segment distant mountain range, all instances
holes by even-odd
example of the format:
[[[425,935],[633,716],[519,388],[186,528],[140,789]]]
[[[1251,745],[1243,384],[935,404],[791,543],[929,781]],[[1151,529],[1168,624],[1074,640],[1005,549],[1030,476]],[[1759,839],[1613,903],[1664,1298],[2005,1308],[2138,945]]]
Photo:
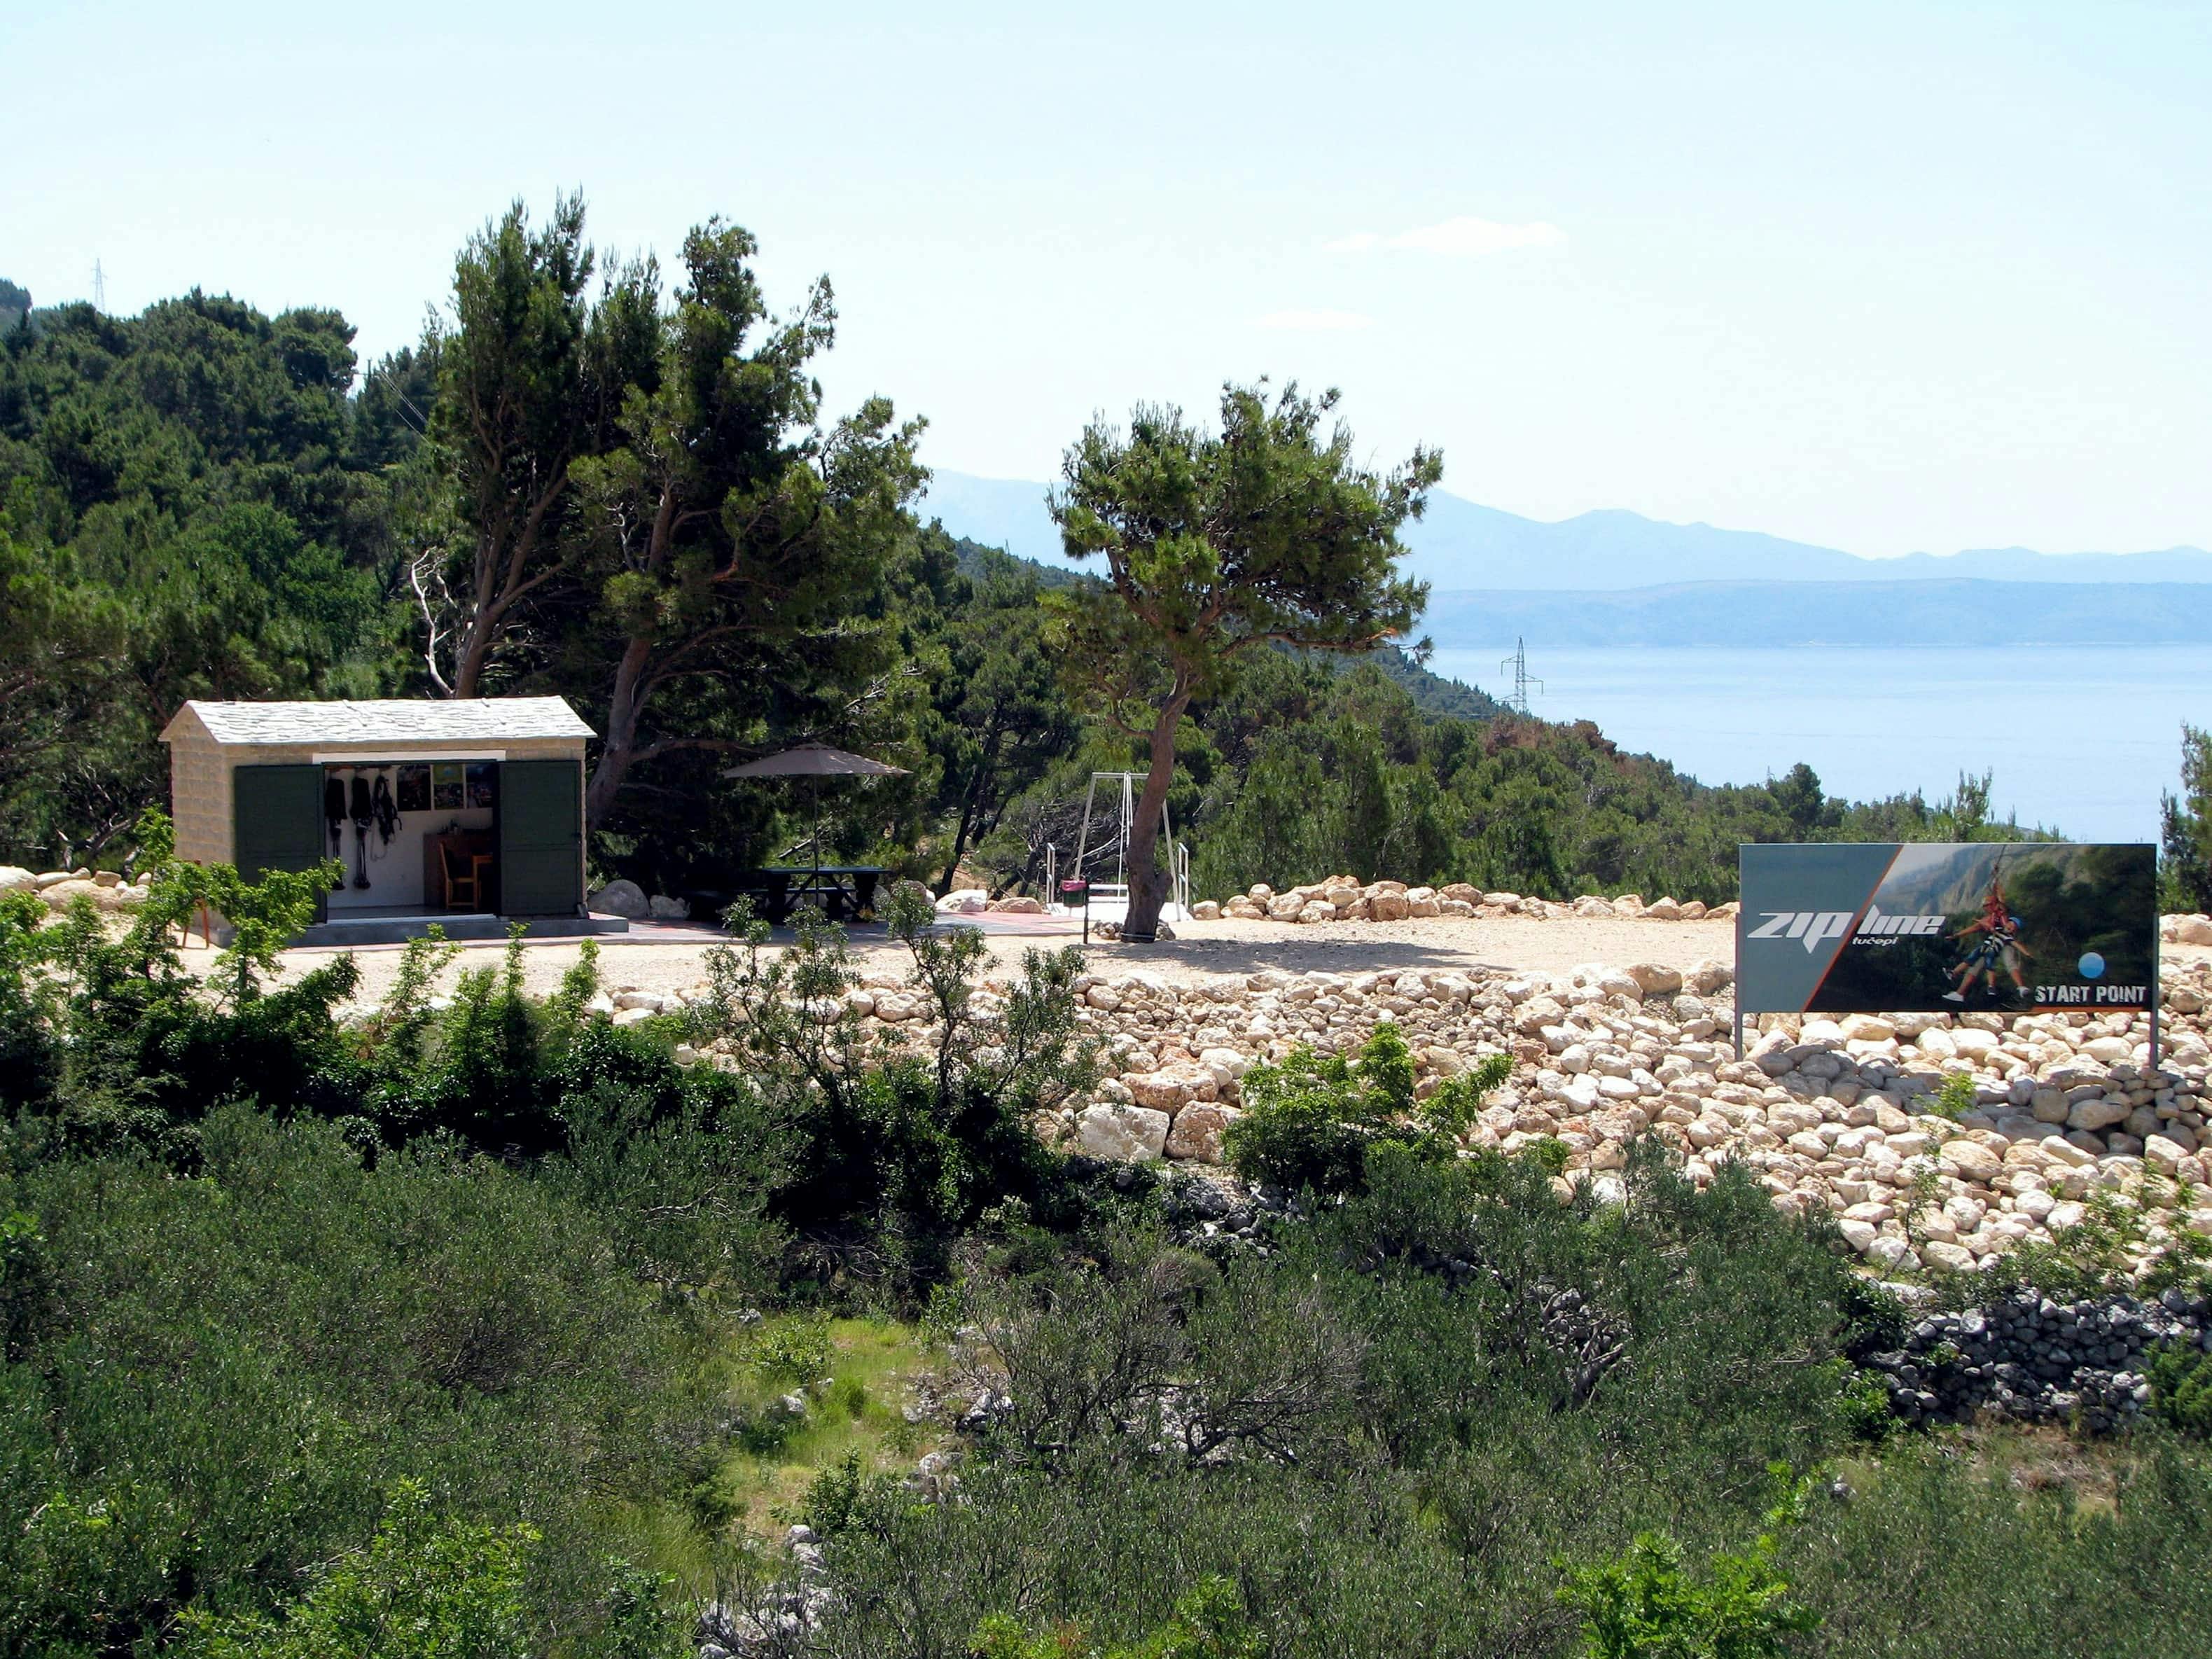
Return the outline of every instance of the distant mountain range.
[[[1883,582],[1936,579],[2067,583],[2212,582],[2212,553],[2189,545],[2150,551],[2046,554],[2020,547],[1876,559],[1751,532],[1666,523],[1622,509],[1595,510],[1555,524],[1524,518],[1439,491],[1432,493],[1425,516],[1403,533],[1412,554],[1404,568],[1440,592],[1454,590],[1605,591],[1705,582]],[[938,471],[923,507],[956,533],[1042,562],[1060,561],[1060,538],[1043,505],[1047,484]]]
[[[1402,533],[1413,554],[1406,568],[1440,592],[1456,589],[1605,591],[1697,582],[1890,582],[1941,579],[2076,584],[2212,582],[2212,555],[2193,546],[2125,553],[2089,552],[2053,555],[2019,547],[1875,559],[1759,533],[1664,523],[1620,509],[1592,511],[1555,524],[1529,520],[1437,492],[1424,519]]]
[[[1439,647],[1508,645],[1518,635],[1559,644],[1741,644],[1771,636],[1817,643],[2006,643],[2202,639],[2212,623],[2212,553],[2187,545],[2142,552],[2047,554],[2020,547],[1877,559],[1753,532],[1665,523],[1621,509],[1593,511],[1555,524],[1530,520],[1436,491],[1423,520],[1407,528],[1407,572],[1431,585],[1425,629]],[[922,508],[955,532],[1048,565],[1063,564],[1059,534],[1044,507],[1045,484],[938,471]]]

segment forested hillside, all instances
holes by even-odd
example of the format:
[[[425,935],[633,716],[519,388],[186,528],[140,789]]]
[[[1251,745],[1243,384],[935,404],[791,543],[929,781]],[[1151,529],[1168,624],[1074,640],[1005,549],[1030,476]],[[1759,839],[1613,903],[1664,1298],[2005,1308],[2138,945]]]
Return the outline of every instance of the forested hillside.
[[[247,301],[195,292],[125,319],[75,304],[21,315],[0,346],[0,857],[42,866],[124,859],[136,815],[166,793],[159,731],[183,700],[561,693],[596,729],[588,800],[594,870],[671,892],[726,888],[732,870],[786,854],[803,831],[787,795],[720,776],[730,763],[813,737],[896,760],[909,775],[831,801],[833,851],[946,883],[963,862],[995,886],[1039,879],[1048,842],[1069,854],[1089,771],[1145,767],[1144,749],[1069,679],[1046,595],[1077,579],[956,541],[914,511],[927,457],[922,422],[878,398],[842,414],[819,408],[807,366],[835,348],[836,309],[826,281],[781,312],[754,279],[750,237],[717,221],[695,229],[668,273],[648,260],[604,268],[585,236],[581,203],[564,200],[542,223],[516,208],[457,255],[454,287],[418,345],[363,366],[339,308],[261,313]],[[1828,801],[1802,769],[1765,787],[1707,789],[1590,729],[1522,720],[1388,647],[1350,653],[1266,650],[1190,703],[1170,807],[1206,890],[1330,872],[1459,879],[1556,896],[1589,887],[1726,897],[1739,839],[1933,834],[1939,815],[1915,798],[1867,807]]]

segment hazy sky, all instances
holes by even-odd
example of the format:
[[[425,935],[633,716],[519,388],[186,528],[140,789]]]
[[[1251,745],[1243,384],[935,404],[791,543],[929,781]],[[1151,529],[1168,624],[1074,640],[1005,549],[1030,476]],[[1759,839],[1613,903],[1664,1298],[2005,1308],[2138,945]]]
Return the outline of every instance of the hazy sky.
[[[1346,414],[1376,461],[1437,444],[1455,494],[1548,520],[1611,505],[1880,553],[2021,543],[2055,550],[2212,544],[2212,4],[1800,5],[1095,5],[1062,23],[1048,6],[387,4],[372,7],[85,4],[12,8],[0,24],[0,265],[43,302],[87,295],[97,258],[115,311],[198,285],[260,303],[340,306],[372,355],[411,338],[465,234],[517,194],[542,207],[558,187],[583,187],[601,246],[672,252],[688,225],[719,211],[753,229],[781,303],[826,270],[840,298],[840,343],[823,376],[834,409],[878,390],[930,419],[933,464],[998,477],[1046,477],[1086,417],[1148,398],[1208,404],[1222,380],[1267,374],[1342,387]]]

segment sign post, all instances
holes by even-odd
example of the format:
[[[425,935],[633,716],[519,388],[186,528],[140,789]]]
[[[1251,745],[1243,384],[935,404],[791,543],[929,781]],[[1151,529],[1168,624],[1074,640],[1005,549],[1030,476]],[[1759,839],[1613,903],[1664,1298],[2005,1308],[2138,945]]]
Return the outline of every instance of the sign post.
[[[2156,851],[2148,844],[1989,843],[1745,844],[1740,848],[1735,1042],[1741,1060],[1745,1013],[2142,1012],[2148,1016],[2151,1066],[2159,1061],[2159,938],[2155,897]]]

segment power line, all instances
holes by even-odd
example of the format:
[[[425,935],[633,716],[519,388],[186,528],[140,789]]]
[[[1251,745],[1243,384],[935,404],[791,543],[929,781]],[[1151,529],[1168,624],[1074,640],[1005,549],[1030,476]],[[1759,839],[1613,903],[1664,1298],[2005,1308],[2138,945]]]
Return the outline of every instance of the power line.
[[[1524,641],[1516,635],[1516,650],[1511,656],[1500,660],[1501,672],[1510,667],[1513,675],[1513,686],[1507,707],[1524,717],[1533,717],[1528,692],[1533,685],[1540,696],[1544,690],[1543,682],[1529,676],[1527,671]]]
[[[106,308],[104,273],[100,261],[96,258],[93,275],[93,304],[96,312],[105,314]]]

